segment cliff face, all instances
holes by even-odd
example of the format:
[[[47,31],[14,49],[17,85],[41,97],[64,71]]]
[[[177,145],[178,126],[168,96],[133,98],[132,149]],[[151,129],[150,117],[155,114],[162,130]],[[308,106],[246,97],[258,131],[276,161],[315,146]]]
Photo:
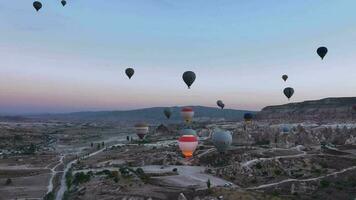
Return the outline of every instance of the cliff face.
[[[262,109],[257,115],[257,120],[282,121],[290,121],[297,122],[310,121],[321,122],[356,121],[356,112],[352,108],[356,103],[356,97],[342,97],[338,98],[327,98],[319,100],[306,101],[298,103],[291,103],[283,105],[273,106],[268,106]]]

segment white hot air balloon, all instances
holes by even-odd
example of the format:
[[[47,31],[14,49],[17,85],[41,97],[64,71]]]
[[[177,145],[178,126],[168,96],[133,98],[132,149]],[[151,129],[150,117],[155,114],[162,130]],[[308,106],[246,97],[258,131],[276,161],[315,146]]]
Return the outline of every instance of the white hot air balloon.
[[[186,123],[190,123],[192,120],[194,116],[194,112],[192,108],[190,107],[184,107],[181,111],[181,115],[183,119]]]
[[[193,135],[182,135],[179,139],[178,141],[179,147],[182,152],[182,153],[185,157],[186,158],[192,157],[194,152],[196,149],[198,145],[198,141],[197,136]]]

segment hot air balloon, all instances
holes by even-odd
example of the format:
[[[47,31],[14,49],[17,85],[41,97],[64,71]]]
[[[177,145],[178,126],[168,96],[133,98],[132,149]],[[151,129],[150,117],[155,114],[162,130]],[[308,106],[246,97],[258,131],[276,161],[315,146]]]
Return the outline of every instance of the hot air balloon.
[[[190,123],[191,122],[193,117],[194,117],[194,112],[192,108],[190,107],[184,107],[183,109],[182,107],[181,114],[181,115],[183,119],[186,123]]]
[[[131,79],[131,78],[134,74],[134,69],[132,68],[127,68],[125,71],[125,72],[129,79]]]
[[[214,132],[212,136],[212,141],[214,145],[220,153],[222,153],[226,151],[230,146],[232,142],[232,136],[230,132],[228,131],[224,131],[221,130]]]
[[[170,108],[165,108],[164,110],[164,114],[168,120],[169,119],[170,119],[172,112]]]
[[[244,116],[245,123],[246,122],[248,123],[252,121],[253,115],[250,113],[245,113]]]
[[[61,3],[63,7],[68,3],[64,0],[62,0]]]
[[[290,87],[288,87],[284,89],[283,92],[288,99],[288,100],[292,97],[294,93],[294,89]]]
[[[36,2],[33,2],[33,7],[37,10],[35,11],[39,11],[42,7],[42,3],[38,1],[34,1]]]
[[[317,50],[317,54],[321,57],[322,61],[323,59],[327,53],[328,51],[329,50],[325,47],[319,47]]]
[[[198,140],[196,136],[194,135],[183,135],[179,138],[178,143],[179,147],[182,152],[182,153],[186,159],[187,158],[192,157],[194,152],[196,149],[198,145]]]
[[[180,136],[187,135],[192,135],[197,136],[197,134],[195,130],[188,128],[187,129],[183,129],[180,131],[179,132]]]
[[[283,125],[281,125],[281,132],[284,133],[289,133],[290,131],[290,126],[289,126],[285,124]]]
[[[190,90],[190,87],[193,83],[195,81],[196,77],[195,73],[191,71],[188,71],[184,72],[182,77],[184,81]]]
[[[282,78],[285,82],[288,78],[288,75],[283,75]]]
[[[222,110],[225,106],[225,105],[221,100],[219,100],[218,99],[217,104]]]
[[[144,123],[138,123],[136,124],[135,125],[135,129],[137,136],[141,139],[143,139],[148,132],[149,132],[149,128],[148,124]]]

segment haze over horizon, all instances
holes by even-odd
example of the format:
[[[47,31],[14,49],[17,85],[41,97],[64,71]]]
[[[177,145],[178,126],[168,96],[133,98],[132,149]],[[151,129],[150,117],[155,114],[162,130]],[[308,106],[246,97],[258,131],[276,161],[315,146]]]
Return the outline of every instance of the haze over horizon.
[[[223,100],[227,108],[253,110],[258,110],[266,106],[330,97],[356,96],[356,67],[353,61],[356,54],[356,16],[354,12],[356,1],[349,0],[339,1],[324,0],[304,1],[240,1],[232,0],[210,1],[143,0],[121,1],[109,0],[102,2],[91,0],[72,0],[64,8],[56,1],[43,1],[43,7],[37,14],[33,9],[31,0],[0,1],[0,19],[1,23],[0,52],[0,113],[53,113],[104,110],[123,110],[163,106],[198,105],[215,107],[218,99]],[[192,69],[198,77],[189,91],[182,80],[182,72]],[[320,46],[328,46],[329,52],[322,62],[316,53],[316,49]],[[295,94],[289,102],[281,91],[288,86],[295,88]],[[136,73],[130,81],[123,71],[128,67],[133,67]],[[286,83],[280,78],[285,73],[290,77]]]

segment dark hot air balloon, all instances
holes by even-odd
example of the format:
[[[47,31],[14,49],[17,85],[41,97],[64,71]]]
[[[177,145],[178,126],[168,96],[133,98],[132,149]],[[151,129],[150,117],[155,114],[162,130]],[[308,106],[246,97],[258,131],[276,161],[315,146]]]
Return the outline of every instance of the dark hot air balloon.
[[[126,74],[129,78],[130,80],[131,78],[134,74],[134,69],[132,68],[127,68],[125,71]]]
[[[221,100],[219,100],[218,99],[217,104],[222,110],[225,106],[225,105]]]
[[[251,122],[253,117],[254,116],[250,113],[246,113],[245,112],[244,117],[245,122]]]
[[[63,7],[68,3],[64,0],[62,0],[61,3]]]
[[[283,92],[288,99],[288,100],[292,97],[294,93],[294,89],[290,87],[288,87],[284,89]]]
[[[169,119],[170,119],[172,112],[170,108],[165,108],[164,110],[164,114],[168,120]]]
[[[288,78],[288,75],[283,75],[282,78],[285,82]]]
[[[33,7],[37,10],[35,11],[39,11],[42,7],[42,3],[38,1],[34,1],[36,2],[33,2]]]
[[[320,47],[317,49],[317,53],[321,58],[322,60],[324,58],[328,51],[329,50],[325,47]]]
[[[190,87],[193,83],[195,81],[196,77],[195,73],[191,71],[188,71],[184,72],[182,77],[184,81],[190,90]]]

